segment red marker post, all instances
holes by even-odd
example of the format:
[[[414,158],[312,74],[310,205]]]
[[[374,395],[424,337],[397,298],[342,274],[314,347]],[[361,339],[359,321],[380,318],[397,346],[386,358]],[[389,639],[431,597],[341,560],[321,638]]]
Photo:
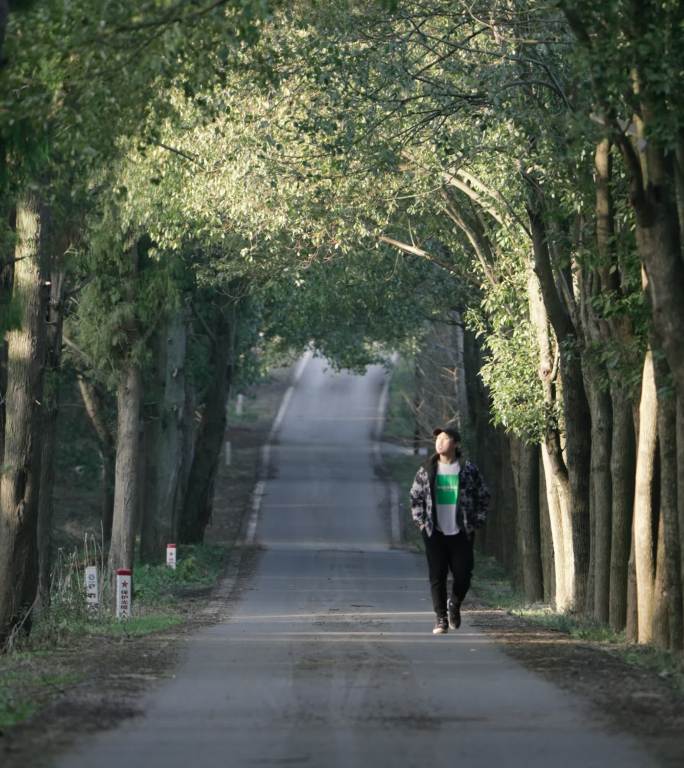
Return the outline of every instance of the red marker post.
[[[132,603],[132,571],[129,569],[117,569],[116,574],[116,615],[118,619],[125,619],[130,618]]]
[[[166,550],[166,562],[167,566],[173,569],[177,568],[176,567],[177,559],[176,555],[177,553],[176,543],[168,543]]]

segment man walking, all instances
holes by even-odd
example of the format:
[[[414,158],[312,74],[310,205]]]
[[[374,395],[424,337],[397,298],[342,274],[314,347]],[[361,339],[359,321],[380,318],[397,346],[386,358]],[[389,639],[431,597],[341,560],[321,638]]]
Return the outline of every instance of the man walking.
[[[419,468],[410,491],[412,518],[422,532],[427,557],[433,606],[436,614],[435,634],[445,634],[449,628],[457,629],[461,624],[460,607],[470,585],[473,566],[473,548],[474,530],[485,523],[490,495],[476,466],[467,460],[461,464],[461,439],[458,431],[451,427],[439,427],[433,431],[436,453]],[[449,570],[452,575],[451,595],[447,602],[447,582]]]

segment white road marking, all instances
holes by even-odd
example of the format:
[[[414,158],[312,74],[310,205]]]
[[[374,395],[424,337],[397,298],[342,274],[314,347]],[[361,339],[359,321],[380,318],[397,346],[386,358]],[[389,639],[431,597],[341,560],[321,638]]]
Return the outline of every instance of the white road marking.
[[[392,376],[391,372],[386,375],[378,404],[376,420],[377,424],[375,437],[374,450],[375,458],[378,463],[382,462],[381,442],[386,418],[389,395],[389,389]],[[390,520],[391,546],[398,547],[401,542],[401,536],[399,512],[399,498],[398,489],[396,483],[389,481],[390,505]],[[395,352],[391,359],[394,366],[398,357]]]
[[[252,501],[252,509],[245,537],[245,545],[253,545],[255,540],[258,521],[258,517],[265,488],[265,480],[259,480],[256,484],[253,494]]]
[[[267,443],[262,446],[261,451],[261,464],[259,472],[260,479],[265,481],[267,478],[270,464],[271,448],[270,444]]]
[[[292,383],[295,387],[299,381],[307,364],[313,357],[313,352],[310,348],[309,350],[307,350],[299,361],[295,370]]]
[[[284,416],[294,392],[294,385],[291,385],[287,390],[284,396],[279,409],[275,418],[270,432],[268,438],[269,443],[273,441],[282,423]]]
[[[256,484],[252,496],[252,508],[245,535],[244,544],[249,546],[255,543],[260,511],[267,480],[271,455],[271,443],[280,428],[295,388],[302,376],[306,366],[313,356],[313,350],[307,350],[298,363],[293,376],[292,383],[286,391],[271,428],[267,441],[261,448],[261,465],[259,471],[260,478]]]
[[[391,535],[391,542],[392,546],[399,546],[401,542],[400,522],[399,513],[399,493],[397,484],[393,482],[390,485],[390,513]]]
[[[268,546],[268,550],[276,550],[296,552],[303,551],[314,551],[321,554],[341,552],[363,554],[370,553],[387,552],[387,542],[380,542],[376,544],[370,543],[338,542],[333,543],[328,540],[313,541],[269,541]]]
[[[382,438],[386,415],[386,411],[388,402],[391,374],[387,374],[383,385],[377,409],[377,424],[375,437],[379,442]]]
[[[313,358],[313,351],[307,350],[298,363],[293,378],[292,383],[287,390],[284,396],[279,409],[274,420],[268,439],[268,443],[272,442],[281,426],[286,412],[295,389],[302,375],[307,364]]]
[[[349,612],[343,612],[313,611],[309,613],[275,614],[241,614],[234,617],[233,622],[246,622],[253,621],[258,623],[264,621],[280,621],[296,623],[300,621],[306,623],[323,619],[329,621],[337,618],[342,619],[355,618],[368,619],[369,617],[386,618],[390,617],[407,621],[416,619],[422,621],[426,618],[434,619],[433,611],[381,611],[363,612],[359,611]]]

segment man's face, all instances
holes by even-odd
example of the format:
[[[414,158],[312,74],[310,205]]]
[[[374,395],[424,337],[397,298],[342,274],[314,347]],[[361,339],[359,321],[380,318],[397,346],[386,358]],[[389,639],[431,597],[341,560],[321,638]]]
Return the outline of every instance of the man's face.
[[[456,444],[453,438],[445,432],[441,432],[436,436],[435,446],[437,453],[441,455],[452,454],[456,448]]]

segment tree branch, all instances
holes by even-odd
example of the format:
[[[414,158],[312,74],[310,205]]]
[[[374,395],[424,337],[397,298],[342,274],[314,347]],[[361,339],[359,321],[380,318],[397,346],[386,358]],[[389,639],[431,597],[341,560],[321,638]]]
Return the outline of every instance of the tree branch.
[[[473,187],[450,172],[444,171],[442,175],[444,182],[449,186],[457,188],[475,202],[497,222],[500,226],[505,227],[506,223],[497,210],[489,203],[485,197],[476,191]]]
[[[66,346],[75,351],[78,355],[90,368],[95,369],[95,366],[92,360],[87,353],[86,353],[73,341],[64,333],[62,335],[62,339]]]
[[[541,213],[532,204],[528,204],[527,209],[533,235],[534,270],[538,277],[544,303],[559,344],[576,334],[570,315],[567,312],[559,296],[552,270],[545,226]]]
[[[182,150],[173,147],[166,144],[162,142],[158,142],[157,146],[178,155],[199,166],[204,170],[203,164],[198,160],[196,156],[194,157],[187,153]]]
[[[191,302],[191,308],[192,312],[195,317],[200,323],[204,329],[211,341],[214,343],[216,342],[216,337],[214,333],[210,328],[204,319]]]
[[[638,214],[643,212],[646,205],[646,199],[643,180],[643,173],[640,160],[631,141],[617,125],[614,133],[615,141],[619,148],[629,172],[629,178],[630,196]]]
[[[384,235],[380,235],[379,241],[392,246],[408,254],[418,256],[427,260],[446,271],[450,274],[456,276],[457,274],[451,267],[435,257],[428,252],[420,248]]]
[[[459,177],[470,184],[474,187],[498,202],[503,206],[514,221],[520,226],[530,239],[532,237],[529,228],[519,216],[512,206],[499,191],[488,186],[480,179],[462,168],[459,168],[456,172]]]
[[[445,194],[443,194],[444,204],[443,209],[446,214],[459,229],[465,234],[473,249],[481,265],[485,275],[492,286],[498,285],[498,279],[492,267],[491,247],[486,237],[483,233],[477,232],[473,226],[465,222],[465,220],[451,204]]]

